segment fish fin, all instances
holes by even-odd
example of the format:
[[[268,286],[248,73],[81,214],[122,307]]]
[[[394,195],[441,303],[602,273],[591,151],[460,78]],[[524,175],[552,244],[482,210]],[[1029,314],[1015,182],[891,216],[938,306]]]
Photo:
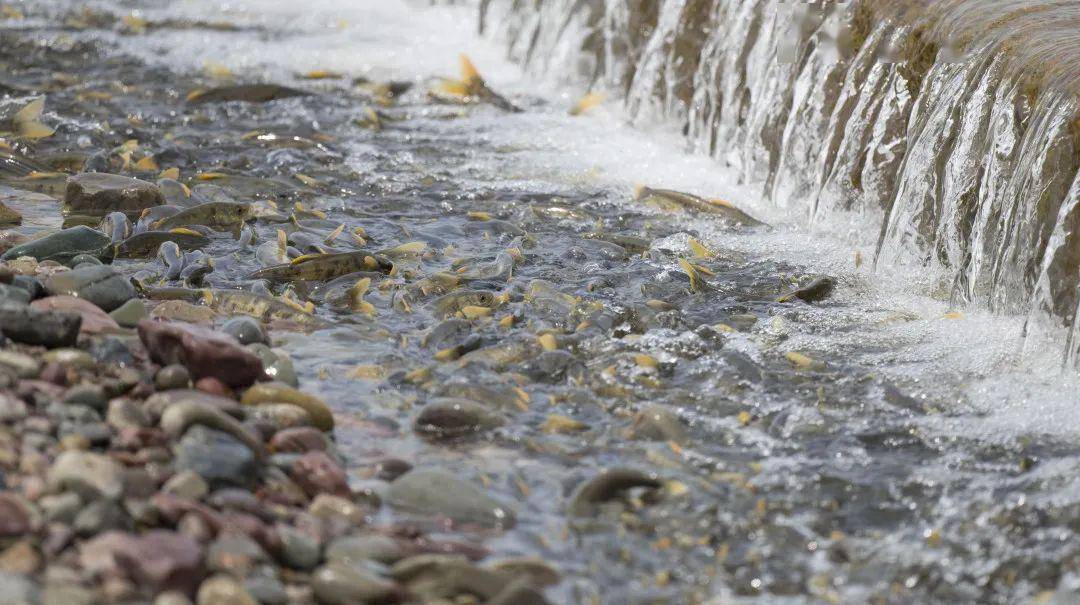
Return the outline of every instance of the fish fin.
[[[17,124],[18,134],[20,137],[28,139],[39,139],[51,136],[55,133],[54,129],[36,121],[30,121],[28,122],[21,122]]]
[[[469,96],[469,89],[467,83],[455,80],[443,79],[438,83],[438,92],[445,95],[456,97],[465,97]]]
[[[634,185],[634,198],[636,201],[640,201],[650,195],[653,191],[648,187],[640,184]]]
[[[169,233],[181,235],[187,235],[198,236],[202,235],[193,229],[180,227],[181,228],[174,228],[169,230]]]
[[[135,168],[144,171],[155,171],[159,169],[159,167],[156,161],[152,155],[147,155],[134,164]]]
[[[570,115],[575,116],[582,115],[590,109],[599,105],[605,100],[605,96],[603,93],[594,91],[587,94],[578,101],[569,111]]]
[[[313,259],[321,257],[326,255],[323,253],[314,253],[312,254],[305,254],[293,259],[290,264],[294,264],[293,265],[312,260]]]
[[[459,59],[462,82],[467,86],[471,86],[477,84],[482,84],[483,80],[475,66],[467,55],[460,54]]]
[[[158,174],[159,178],[166,178],[175,180],[180,177],[180,172],[178,168],[174,167],[162,171]],[[185,189],[187,187],[182,185]],[[190,193],[187,195],[190,196]]]

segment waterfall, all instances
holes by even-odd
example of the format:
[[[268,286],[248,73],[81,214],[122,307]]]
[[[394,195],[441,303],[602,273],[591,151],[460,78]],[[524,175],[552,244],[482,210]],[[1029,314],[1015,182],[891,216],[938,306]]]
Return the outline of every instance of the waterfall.
[[[511,58],[531,69],[603,90],[622,98],[633,120],[680,123],[693,148],[732,168],[745,183],[760,184],[770,201],[816,220],[835,212],[854,212],[881,218],[875,262],[937,268],[949,277],[947,296],[960,303],[981,303],[1001,312],[1038,314],[1066,327],[1078,324],[1080,273],[1080,2],[1076,0],[874,0],[813,2],[774,0],[481,0],[481,29],[504,42]]]

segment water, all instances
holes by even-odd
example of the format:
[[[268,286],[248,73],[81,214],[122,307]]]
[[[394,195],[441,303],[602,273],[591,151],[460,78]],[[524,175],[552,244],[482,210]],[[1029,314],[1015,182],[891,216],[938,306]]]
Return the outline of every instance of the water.
[[[973,258],[973,241],[1022,267],[1035,252],[996,237],[989,226],[1062,172],[1044,170],[1046,181],[1015,183],[1006,167],[978,184],[997,193],[973,201],[959,184],[989,149],[1003,149],[1011,131],[1015,149],[992,156],[1011,167],[1022,157],[1046,164],[1070,96],[1039,96],[1021,132],[1001,99],[1010,88],[962,62],[934,67],[917,87],[900,85],[907,68],[867,56],[807,58],[801,72],[767,55],[782,40],[778,5],[765,2],[731,3],[728,29],[694,40],[684,15],[710,15],[711,2],[610,4],[591,16],[554,1],[506,15],[504,3],[492,2],[486,23],[495,40],[477,38],[473,6],[425,8],[394,2],[205,2],[96,3],[101,9],[148,18],[221,19],[244,26],[236,32],[177,27],[121,36],[111,27],[61,32],[40,21],[46,38],[101,40],[105,55],[124,53],[154,87],[186,86],[213,62],[244,76],[322,89],[319,100],[212,110],[191,136],[214,144],[179,143],[197,167],[240,156],[253,174],[287,178],[299,170],[330,184],[308,203],[367,235],[376,249],[425,240],[431,252],[404,264],[409,272],[367,296],[378,312],[374,320],[337,308],[324,288],[306,292],[334,328],[309,334],[280,333],[306,385],[334,404],[353,482],[382,489],[370,476],[373,462],[387,455],[450,468],[485,486],[518,511],[519,525],[506,534],[446,530],[502,554],[536,555],[557,563],[564,580],[547,593],[553,603],[1025,602],[1037,594],[1076,587],[1080,496],[1076,374],[1062,368],[1062,334],[1027,331],[1029,300],[1057,301],[1056,294],[1021,299],[1024,276]],[[481,320],[471,327],[486,348],[516,342],[523,350],[503,363],[438,363],[421,339],[436,324],[431,298],[408,286],[439,270],[485,267],[515,247],[523,255],[510,274],[472,284],[509,294],[496,319],[518,314],[511,329]],[[424,400],[447,391],[503,402],[507,425],[493,434],[449,444],[416,438],[410,424]],[[619,513],[586,522],[567,517],[566,503],[577,484],[612,466],[654,471],[667,482],[660,495],[638,495]],[[431,75],[452,74],[459,51],[469,53],[492,86],[526,109],[521,114],[434,104],[422,91]],[[707,217],[655,211],[632,200],[636,183],[727,199],[776,227],[770,230],[733,229]],[[350,126],[367,104],[346,80],[311,83],[294,75],[315,69],[416,82],[378,133]],[[335,141],[314,150],[261,152],[235,143],[245,131],[272,126],[283,131],[332,133]],[[652,404],[677,413],[688,427],[681,444],[628,438],[635,412]],[[709,292],[691,292],[676,259],[688,255],[691,236],[711,248]],[[837,293],[820,304],[778,304],[774,298],[793,285],[824,274],[838,281]],[[583,73],[628,98],[625,109],[613,100],[580,118],[565,113],[584,91]],[[216,286],[249,286],[254,257],[244,250],[208,277]],[[985,310],[978,287],[997,271],[1000,314]],[[173,120],[164,104],[141,135],[154,145]],[[608,245],[596,235],[645,237],[645,255]],[[582,432],[552,434],[543,428],[555,414],[586,424]],[[925,190],[928,166],[940,172],[948,213]],[[938,169],[935,137],[955,139],[960,152]],[[542,355],[535,336],[547,330],[568,355]],[[927,266],[918,261],[925,247],[908,245],[917,236],[942,249]],[[1050,250],[1071,246],[1060,225],[1047,231]],[[986,100],[981,114],[956,96],[968,88]],[[486,212],[528,232],[468,218],[468,212]],[[801,370],[784,355],[793,351],[820,362]],[[940,132],[942,112],[953,116],[961,136]],[[966,212],[984,216],[983,229],[952,219]],[[687,58],[707,50],[714,72]],[[275,225],[259,224],[260,241],[273,240]],[[966,274],[943,260],[968,256]],[[1000,136],[987,142],[983,123],[999,126]],[[789,113],[822,127],[797,127]],[[655,369],[636,360],[643,353],[659,362]],[[883,26],[867,33],[868,40],[887,37]],[[865,157],[868,138],[880,156]],[[687,151],[680,124],[696,147]],[[833,38],[844,38],[833,14]]]

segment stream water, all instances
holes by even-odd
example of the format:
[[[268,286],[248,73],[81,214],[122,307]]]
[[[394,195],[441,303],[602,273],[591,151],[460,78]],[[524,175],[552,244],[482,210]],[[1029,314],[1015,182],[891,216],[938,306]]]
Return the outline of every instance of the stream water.
[[[260,105],[178,110],[164,102],[140,107],[142,145],[173,145],[186,173],[220,166],[263,178],[313,177],[319,184],[303,204],[327,216],[307,229],[322,238],[340,222],[380,251],[422,241],[425,251],[397,256],[400,274],[371,280],[369,315],[334,304],[355,280],[291,286],[331,326],[309,333],[277,333],[306,385],[333,405],[339,420],[336,435],[355,485],[385,490],[371,469],[386,456],[447,468],[482,485],[517,514],[514,528],[496,533],[449,527],[451,536],[482,542],[497,555],[535,555],[557,566],[562,580],[546,592],[552,603],[1022,603],[1034,598],[1080,599],[1080,378],[1063,364],[1064,333],[1030,330],[1027,307],[1010,303],[991,313],[971,286],[979,277],[957,278],[956,262],[921,265],[882,259],[905,246],[902,226],[917,223],[920,211],[893,206],[883,232],[880,209],[866,201],[824,196],[805,184],[828,174],[823,189],[852,176],[840,166],[822,172],[807,155],[819,142],[792,121],[783,132],[783,154],[758,145],[735,123],[665,109],[682,81],[640,76],[626,80],[628,106],[610,100],[576,117],[567,112],[588,89],[577,71],[586,21],[565,2],[550,2],[536,15],[494,2],[485,20],[491,39],[476,35],[476,6],[414,6],[398,0],[91,2],[93,9],[173,25],[140,29],[59,26],[69,3],[51,0],[27,7],[20,28],[34,30],[43,46],[92,45],[88,89],[114,80],[159,91],[223,77],[294,85],[319,94]],[[500,415],[502,427],[453,441],[421,438],[412,426],[423,402],[446,395],[481,401]],[[523,110],[514,114],[489,104],[462,106],[437,102],[425,93],[436,76],[456,77],[459,53],[468,53],[490,86]],[[260,266],[254,245],[275,240],[277,224],[259,221],[251,249],[218,240],[206,252],[220,260],[205,281],[216,288],[263,288],[249,274]],[[636,184],[725,199],[770,226],[743,227],[709,214],[658,209],[635,199]],[[572,515],[568,505],[581,484],[605,469],[633,469],[659,481],[660,489],[628,489],[590,515]],[[904,70],[872,67],[861,87],[883,89],[861,136],[890,136],[886,107],[915,104],[895,87]],[[504,302],[473,319],[452,319],[437,302],[444,273]],[[519,66],[527,17],[546,24],[560,14],[571,16],[561,34],[536,34],[527,69]],[[817,302],[777,302],[780,295],[823,276],[836,282],[832,295]],[[414,86],[383,107],[366,94],[358,79],[408,81]],[[253,145],[242,137],[252,131],[327,138],[315,146]],[[50,116],[71,131],[100,135],[93,124],[63,117],[76,97],[50,94]],[[936,95],[979,94],[979,74],[945,74]],[[790,82],[796,95],[844,77],[804,72]],[[943,257],[965,256],[943,220],[934,228]],[[1031,108],[1052,123],[1072,100],[1063,96]],[[709,40],[718,62],[739,51],[735,35]],[[703,149],[688,148],[678,129],[709,129]],[[776,123],[762,100],[742,122]],[[760,21],[762,2],[725,2]],[[155,261],[117,261],[132,273],[155,270]],[[891,189],[919,187],[913,165]],[[174,25],[185,20],[227,22],[233,29]],[[679,27],[678,14],[661,11],[654,27]],[[297,77],[314,70],[338,71],[343,77],[315,80]],[[923,99],[928,124],[939,120],[935,102]],[[370,109],[379,111],[382,128],[363,127]],[[821,108],[808,103],[798,110],[824,120]],[[964,272],[979,272],[979,259],[967,256]],[[629,19],[634,14],[608,11],[605,20]],[[693,281],[680,259],[695,263]],[[457,346],[452,359],[436,353]]]

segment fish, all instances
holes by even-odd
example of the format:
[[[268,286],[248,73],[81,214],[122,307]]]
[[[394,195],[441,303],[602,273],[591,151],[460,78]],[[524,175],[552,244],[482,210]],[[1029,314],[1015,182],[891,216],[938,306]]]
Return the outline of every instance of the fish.
[[[387,274],[393,269],[393,264],[389,259],[368,251],[357,251],[329,254],[306,255],[293,260],[292,262],[268,267],[256,271],[249,276],[250,279],[265,279],[276,282],[283,282],[300,280],[311,281],[325,281],[360,271],[376,271]]]
[[[463,312],[468,308],[484,308],[491,309],[499,300],[494,292],[483,290],[463,290],[443,295],[431,303],[436,315],[442,318],[446,318]]]
[[[307,326],[320,327],[327,325],[325,321],[305,312],[298,310],[276,298],[248,291],[204,288],[199,289],[172,287],[168,288],[151,288],[144,292],[147,298],[154,300],[182,300],[196,304],[202,304],[226,315],[246,315],[254,317],[264,322],[277,321],[288,321]]]
[[[44,108],[45,96],[37,97],[8,99],[0,102],[0,135],[10,135],[27,139],[39,139],[48,137],[55,133],[54,129],[43,124],[40,120]]]
[[[180,278],[184,265],[184,256],[178,245],[175,242],[167,241],[160,244],[157,254],[157,258],[164,264],[164,277],[169,280],[175,280]]]
[[[183,209],[179,212],[151,223],[150,227],[154,230],[166,230],[193,225],[201,225],[230,232],[238,238],[242,226],[250,219],[250,208],[248,204],[229,202],[208,202],[192,207]]]
[[[242,84],[224,86],[203,90],[196,90],[188,95],[186,101],[190,104],[218,103],[231,102],[262,103],[290,97],[307,96],[311,94],[305,91],[274,84]]]
[[[637,188],[635,195],[636,201],[670,212],[679,210],[705,213],[719,216],[727,222],[737,225],[751,227],[767,227],[767,224],[753,217],[724,200],[716,199],[707,199],[691,194],[665,189],[656,189],[642,186]]]
[[[603,93],[594,91],[587,94],[583,97],[573,106],[568,111],[569,115],[574,116],[579,116],[589,111],[590,109],[599,105],[606,99]]]
[[[459,56],[461,75],[461,80],[442,79],[432,93],[435,98],[442,100],[448,100],[463,104],[480,103],[485,103],[493,105],[505,111],[517,113],[523,111],[504,97],[493,91],[486,83],[473,63],[465,54]]]
[[[792,302],[797,299],[810,303],[820,301],[829,297],[832,293],[835,287],[835,281],[828,277],[820,277],[801,287],[793,290],[777,298],[777,302],[783,303]]]
[[[98,229],[110,237],[114,243],[118,243],[128,238],[131,234],[133,226],[129,218],[123,212],[111,212],[103,218],[99,225]]]
[[[363,313],[370,316],[375,314],[375,307],[370,303],[364,300],[364,296],[370,288],[371,280],[370,276],[365,278],[359,279],[353,287],[348,290],[348,304],[350,309],[355,312]]]
[[[192,230],[179,228],[168,231],[147,231],[127,237],[116,245],[115,254],[116,258],[147,258],[153,255],[164,242],[174,242],[183,252],[204,247],[210,243],[210,239]]]

